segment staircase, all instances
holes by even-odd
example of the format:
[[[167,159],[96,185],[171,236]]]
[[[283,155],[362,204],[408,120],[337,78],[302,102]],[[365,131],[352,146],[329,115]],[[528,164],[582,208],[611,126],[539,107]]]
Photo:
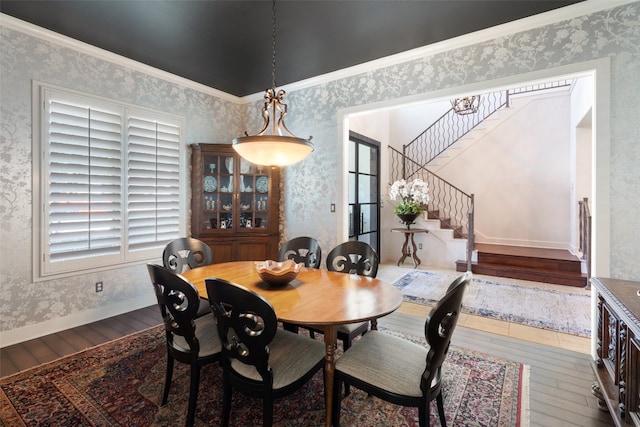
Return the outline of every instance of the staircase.
[[[431,195],[424,226],[444,243],[448,256],[459,254],[455,262],[457,271],[466,271],[470,269],[475,273],[578,287],[588,286],[588,276],[581,271],[589,271],[589,264],[583,269],[581,260],[567,251],[517,247],[475,243],[474,220],[474,194],[468,194],[438,176],[439,169],[487,133],[508,116],[514,113],[510,99],[513,95],[552,90],[564,90],[572,84],[567,80],[482,95],[483,100],[477,113],[459,116],[451,108],[422,133],[399,151],[390,146],[390,180],[420,178],[428,183]]]
[[[472,272],[478,274],[526,280],[577,287],[588,287],[588,276],[582,273],[582,263],[580,259],[565,250],[530,248],[511,246],[476,243],[477,261],[472,261]],[[456,261],[456,271],[467,271],[467,261]]]

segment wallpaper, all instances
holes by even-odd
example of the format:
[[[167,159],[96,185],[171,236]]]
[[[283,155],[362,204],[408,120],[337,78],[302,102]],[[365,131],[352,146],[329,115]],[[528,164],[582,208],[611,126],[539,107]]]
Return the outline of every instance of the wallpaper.
[[[290,117],[297,118],[289,124],[292,130],[303,129],[314,136],[316,150],[310,158],[287,169],[286,178],[287,195],[285,212],[287,233],[292,236],[309,233],[309,224],[313,224],[322,247],[332,247],[337,243],[335,218],[328,211],[328,206],[339,198],[342,143],[338,125],[338,111],[352,107],[373,104],[472,83],[486,81],[603,58],[610,58],[611,72],[611,275],[618,278],[640,280],[640,264],[635,261],[640,254],[638,216],[630,213],[636,211],[640,202],[640,175],[636,172],[640,151],[637,113],[640,102],[640,28],[639,24],[640,3],[636,2],[624,6],[497,39],[391,66],[289,94]]]
[[[640,203],[640,177],[637,166],[640,160],[640,136],[637,119],[640,104],[640,3],[634,2],[616,8],[379,69],[288,93],[285,102],[289,105],[288,127],[299,136],[313,136],[315,150],[312,156],[285,170],[282,236],[314,235],[324,249],[333,247],[339,239],[339,217],[329,212],[329,206],[341,197],[342,144],[337,119],[342,109],[382,102],[447,88],[602,58],[609,58],[611,65],[611,276],[625,279],[640,279],[640,220],[637,214]],[[2,185],[2,202],[0,206],[1,283],[0,304],[0,332],[12,331],[107,306],[116,306],[138,298],[148,298],[151,291],[145,266],[135,266],[99,273],[105,284],[105,292],[96,295],[92,286],[97,276],[93,274],[36,283],[32,283],[32,174],[31,125],[31,81],[36,80],[160,110],[186,117],[186,142],[224,143],[261,122],[259,111],[262,101],[242,106],[99,59],[5,27],[0,27],[0,122],[0,165]]]
[[[0,153],[2,189],[2,202],[0,206],[0,240],[2,259],[0,309],[0,332],[80,313],[87,310],[104,310],[105,306],[126,306],[142,296],[153,303],[154,297],[145,265],[128,267],[91,274],[33,283],[32,278],[32,171],[32,157],[31,118],[32,80],[54,85],[181,116],[185,119],[185,140],[187,144],[196,142],[219,143],[228,142],[242,131],[243,107],[215,97],[128,69],[4,27],[0,27],[0,100],[1,129],[0,138]],[[96,294],[93,283],[101,279],[105,284],[104,292]]]

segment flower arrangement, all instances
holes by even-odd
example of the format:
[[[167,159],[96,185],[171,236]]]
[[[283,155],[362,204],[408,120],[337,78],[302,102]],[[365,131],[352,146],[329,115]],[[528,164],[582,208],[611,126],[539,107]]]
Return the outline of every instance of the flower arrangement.
[[[408,182],[403,179],[394,182],[390,188],[389,196],[391,200],[400,200],[399,204],[395,206],[394,213],[398,215],[411,214],[419,214],[423,212],[429,201],[429,196],[428,185],[420,179],[416,179],[412,181]]]

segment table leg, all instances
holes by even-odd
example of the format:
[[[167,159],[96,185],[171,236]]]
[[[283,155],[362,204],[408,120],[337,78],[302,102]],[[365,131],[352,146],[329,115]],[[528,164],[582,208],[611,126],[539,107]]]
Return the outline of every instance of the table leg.
[[[398,260],[397,265],[398,266],[403,263],[406,258],[406,257],[410,255],[410,253],[408,249],[409,241],[409,235],[412,233],[403,233],[405,234],[405,238],[404,243],[402,247],[402,257]]]
[[[415,234],[411,233],[411,242],[413,251],[413,255],[412,255],[414,262],[414,268],[417,268],[418,266],[421,262],[417,255],[417,246],[414,239],[414,235]]]
[[[324,327],[324,338],[326,354],[325,357],[325,370],[324,374],[325,378],[325,401],[326,427],[331,427],[332,425],[333,388],[335,368],[335,348],[337,340],[337,325],[329,325]]]

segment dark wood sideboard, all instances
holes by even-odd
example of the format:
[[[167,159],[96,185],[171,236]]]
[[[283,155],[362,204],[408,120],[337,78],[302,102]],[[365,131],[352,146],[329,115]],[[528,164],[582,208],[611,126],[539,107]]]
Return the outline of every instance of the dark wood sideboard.
[[[598,277],[592,277],[591,282],[596,293],[597,309],[596,347],[597,357],[592,366],[597,377],[601,400],[605,403],[617,427],[627,426],[640,427],[640,299],[637,294],[640,287],[640,282],[628,281]]]

